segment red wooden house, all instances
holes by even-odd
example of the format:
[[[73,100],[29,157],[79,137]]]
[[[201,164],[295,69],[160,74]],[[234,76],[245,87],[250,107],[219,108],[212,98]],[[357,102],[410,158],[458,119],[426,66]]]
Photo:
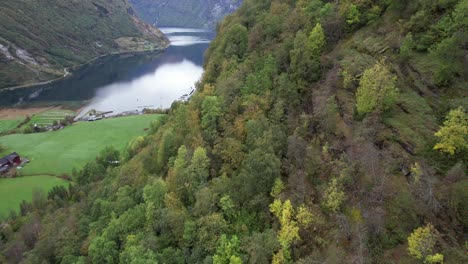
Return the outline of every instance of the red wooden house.
[[[15,152],[7,156],[0,159],[0,173],[2,170],[6,170],[12,167],[21,165],[21,157]]]

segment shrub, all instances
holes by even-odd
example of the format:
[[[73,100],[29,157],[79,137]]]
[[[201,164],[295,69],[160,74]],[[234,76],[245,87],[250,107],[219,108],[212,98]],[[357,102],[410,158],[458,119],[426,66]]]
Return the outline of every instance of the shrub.
[[[359,24],[360,22],[361,13],[360,12],[356,5],[352,4],[348,7],[347,13],[346,11],[346,22],[349,26],[354,27],[354,26]]]
[[[400,54],[403,59],[408,59],[412,52],[415,48],[415,44],[412,33],[410,31],[406,36],[400,47]]]

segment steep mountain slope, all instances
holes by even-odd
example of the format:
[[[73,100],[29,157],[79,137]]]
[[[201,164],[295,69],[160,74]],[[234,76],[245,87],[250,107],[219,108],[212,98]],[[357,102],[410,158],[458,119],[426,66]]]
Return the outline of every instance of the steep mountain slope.
[[[2,0],[0,6],[0,88],[26,84],[53,79],[64,75],[64,68],[80,64],[98,56],[116,52],[152,49],[161,49],[167,47],[167,40],[160,31],[146,24],[137,18],[133,9],[125,0],[87,0],[79,1],[45,0],[32,1],[20,0]]]
[[[149,23],[154,24],[160,27],[165,27],[169,26],[176,27],[214,28],[220,19],[236,10],[242,2],[242,0],[128,0],[135,8],[137,12],[143,19]]]
[[[45,197],[37,196],[31,205],[23,204],[21,216],[13,216],[1,229],[1,250],[6,262],[40,263],[44,261],[69,263],[334,263],[467,263],[466,245],[468,210],[468,134],[466,62],[468,1],[369,1],[353,0],[326,2],[315,0],[297,1],[246,0],[238,12],[223,21],[206,57],[205,73],[192,100],[174,104],[166,120],[154,124],[148,136],[133,140],[122,155],[123,163],[115,168],[104,162],[116,154],[109,150],[74,176],[76,184],[68,190],[58,188]]]

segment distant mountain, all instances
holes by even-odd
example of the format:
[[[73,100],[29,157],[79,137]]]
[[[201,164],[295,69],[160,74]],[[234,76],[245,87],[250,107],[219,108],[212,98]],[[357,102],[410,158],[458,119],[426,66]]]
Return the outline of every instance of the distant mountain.
[[[128,0],[133,5],[140,17],[149,23],[162,27],[168,26],[183,27],[212,28],[216,27],[216,23],[226,15],[233,12],[242,4],[242,0]]]
[[[116,52],[135,51],[166,48],[168,41],[160,31],[139,19],[132,7],[126,0],[85,0],[75,1],[53,0],[38,0],[34,1],[18,0],[0,0],[0,88],[34,83],[54,79],[68,73],[64,68],[81,64],[95,57]]]

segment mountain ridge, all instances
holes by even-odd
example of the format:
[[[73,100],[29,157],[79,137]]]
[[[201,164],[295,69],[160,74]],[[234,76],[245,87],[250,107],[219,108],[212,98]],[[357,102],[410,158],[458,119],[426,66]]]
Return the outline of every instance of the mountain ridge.
[[[103,55],[112,53],[162,49],[168,46],[168,41],[162,33],[157,29],[140,20],[136,15],[132,7],[124,0],[86,0],[72,3],[60,0],[41,0],[34,2],[5,0],[0,3],[0,67],[0,88],[28,85],[62,77],[68,74],[64,69],[84,63],[92,59]]]
[[[149,23],[162,27],[180,27],[203,28],[209,28],[214,29],[219,20],[220,20],[226,15],[231,13],[237,9],[243,1],[241,0],[171,0],[129,0],[141,17]]]

